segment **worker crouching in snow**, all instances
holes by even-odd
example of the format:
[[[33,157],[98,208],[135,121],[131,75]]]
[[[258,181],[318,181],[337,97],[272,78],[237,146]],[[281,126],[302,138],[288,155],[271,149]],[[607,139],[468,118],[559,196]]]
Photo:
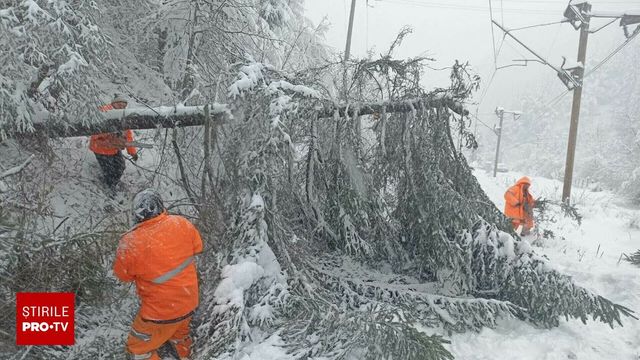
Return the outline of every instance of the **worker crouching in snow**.
[[[515,185],[511,186],[504,194],[505,202],[505,215],[511,219],[513,227],[519,235],[528,235],[533,227],[534,226],[533,209],[535,206],[535,201],[533,197],[529,192],[531,182],[529,178],[525,176],[518,180]]]
[[[125,168],[125,160],[121,151],[125,148],[135,162],[138,158],[137,151],[135,147],[128,145],[134,141],[132,129],[116,133],[104,133],[90,136],[89,148],[94,154],[103,172],[105,184],[113,191],[120,180]],[[128,103],[125,99],[120,96],[116,95],[110,104],[100,107],[101,111],[126,108]]]
[[[189,359],[191,354],[190,321],[199,301],[199,294],[195,255],[202,252],[202,242],[199,232],[191,222],[180,216],[167,214],[160,196],[154,189],[147,189],[137,194],[132,202],[134,217],[137,223],[133,229],[123,235],[119,243],[113,268],[115,275],[124,282],[135,282],[136,289],[142,305],[131,327],[126,346],[131,359],[160,359],[157,350],[168,340],[182,359]]]

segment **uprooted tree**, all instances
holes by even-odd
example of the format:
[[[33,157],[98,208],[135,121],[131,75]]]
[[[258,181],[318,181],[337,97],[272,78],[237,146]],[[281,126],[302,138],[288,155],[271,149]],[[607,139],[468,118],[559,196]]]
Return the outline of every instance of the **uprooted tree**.
[[[231,116],[223,123],[206,124],[204,158],[191,159],[193,167],[203,161],[201,191],[190,190],[198,205],[199,223],[210,247],[199,263],[204,281],[196,324],[196,353],[198,359],[235,359],[253,342],[272,341],[300,358],[450,359],[444,335],[428,335],[418,330],[419,326],[442,328],[449,332],[472,331],[496,326],[498,318],[513,317],[545,327],[557,326],[562,318],[593,319],[615,326],[633,312],[577,285],[510,232],[507,221],[481,189],[460,149],[476,146],[464,111],[457,109],[476,89],[479,79],[469,73],[465,63],[452,66],[451,87],[426,93],[419,84],[425,59],[394,60],[388,55],[378,60],[353,63],[348,73],[351,98],[346,105],[333,104],[314,70],[288,77],[268,66],[256,62],[238,66],[238,76],[229,89]],[[321,70],[326,74],[340,74],[340,66],[327,66]],[[223,236],[213,239],[213,229],[221,228]]]

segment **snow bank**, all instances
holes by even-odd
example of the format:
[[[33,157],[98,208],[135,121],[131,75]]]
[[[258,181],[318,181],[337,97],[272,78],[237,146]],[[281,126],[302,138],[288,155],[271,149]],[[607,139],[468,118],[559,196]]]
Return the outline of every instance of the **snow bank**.
[[[285,347],[286,345],[278,334],[274,334],[260,342],[256,342],[250,343],[236,354],[225,354],[219,358],[221,360],[292,360],[296,358],[293,355],[287,354]]]
[[[218,304],[227,304],[239,306],[243,306],[244,302],[243,293],[247,290],[258,280],[265,274],[264,268],[255,263],[250,261],[246,261],[238,264],[225,266],[222,271],[222,279],[214,293]]]
[[[591,192],[574,187],[573,192],[579,201],[579,211],[584,216],[581,228],[558,213],[553,227],[557,239],[541,239],[532,245],[528,242],[522,242],[522,246],[530,246],[538,253],[546,256],[558,270],[569,275],[580,285],[613,301],[627,306],[636,311],[640,310],[640,269],[620,260],[621,253],[630,253],[640,248],[640,230],[629,226],[629,220],[640,215],[640,210],[626,207],[619,198],[608,192]],[[533,360],[544,359],[578,359],[582,360],[611,359],[638,359],[640,352],[640,322],[631,319],[623,320],[624,327],[611,328],[606,324],[598,322],[589,322],[585,325],[578,320],[563,321],[556,329],[541,329],[522,321],[505,319],[494,329],[485,328],[479,333],[453,334],[449,348],[457,359],[474,360],[505,359]],[[481,171],[475,171],[475,175],[485,191],[501,210],[504,205],[503,194],[508,187],[524,174],[512,173],[499,174],[496,179]],[[533,177],[531,190],[535,197],[542,196],[559,200],[562,185],[559,181]],[[534,240],[532,236],[526,240]]]

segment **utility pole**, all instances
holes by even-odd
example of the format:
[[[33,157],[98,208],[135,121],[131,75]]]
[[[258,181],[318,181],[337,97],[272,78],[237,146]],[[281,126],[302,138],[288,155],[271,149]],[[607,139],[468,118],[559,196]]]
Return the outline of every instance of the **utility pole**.
[[[569,136],[566,159],[562,198],[563,202],[568,205],[570,201],[576,144],[581,104],[581,99],[583,87],[584,70],[586,58],[587,43],[589,34],[589,18],[585,17],[581,23],[580,28],[580,34],[577,61],[583,66],[576,69],[576,74],[582,83],[581,86],[574,88],[573,93],[573,98]],[[584,3],[586,12],[590,12],[591,8],[591,4]]]
[[[343,97],[345,102],[348,101],[348,78],[347,63],[350,56],[351,44],[353,25],[355,10],[356,0],[352,0],[351,5],[351,9],[350,13],[347,37],[343,62]]]
[[[570,130],[565,168],[562,201],[568,204],[570,200],[575,153],[581,101],[586,55],[588,35],[597,32],[612,23],[616,19],[620,19],[620,25],[623,29],[628,42],[640,33],[640,25],[630,34],[628,27],[640,23],[640,12],[627,12],[621,13],[605,12],[599,13],[591,11],[592,7],[588,2],[574,4],[569,4],[565,10],[564,17],[576,30],[580,30],[580,36],[578,52],[578,66],[565,68],[564,64],[559,68],[551,64],[526,45],[511,33],[515,30],[509,30],[492,19],[493,24],[499,27],[504,33],[512,38],[536,57],[541,63],[554,69],[560,79],[568,89],[574,91],[571,117]],[[605,18],[614,20],[595,30],[589,30],[591,18]],[[524,60],[526,62],[535,60]]]
[[[563,203],[569,204],[570,202],[576,144],[581,102],[582,91],[584,83],[584,73],[588,38],[589,34],[597,32],[611,23],[592,31],[590,29],[590,22],[592,18],[598,18],[621,19],[620,24],[623,28],[628,41],[640,32],[640,26],[637,27],[633,34],[629,34],[628,25],[640,24],[640,13],[635,13],[627,12],[623,14],[607,12],[600,13],[592,12],[592,6],[587,2],[568,5],[565,11],[564,16],[573,26],[576,30],[580,29],[580,34],[578,52],[578,58],[579,66],[575,68],[571,69],[571,74],[580,85],[573,88],[573,98],[570,128],[566,159],[562,198]]]
[[[499,154],[501,141],[502,130],[504,115],[504,109],[498,108],[496,110],[496,114],[498,115],[500,119],[498,128],[496,129],[497,135],[497,141],[495,157],[494,164],[493,175],[494,179],[496,177],[499,158]]]
[[[503,108],[499,107],[495,111],[499,118],[499,125],[497,129],[496,128],[497,141],[493,173],[493,177],[496,177],[498,166],[502,131],[504,116],[505,113],[514,115],[514,121],[522,113],[519,111],[505,111]]]
[[[345,65],[348,60],[350,56],[351,41],[352,35],[353,25],[355,10],[356,0],[352,0],[351,5],[351,7],[349,19],[348,31],[345,50],[345,51],[344,59]]]

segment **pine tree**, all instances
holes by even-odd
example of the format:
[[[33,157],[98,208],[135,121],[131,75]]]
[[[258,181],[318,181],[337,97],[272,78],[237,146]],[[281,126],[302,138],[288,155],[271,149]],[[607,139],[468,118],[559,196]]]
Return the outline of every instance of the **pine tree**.
[[[252,63],[240,66],[237,80],[230,88],[237,114],[229,126],[221,162],[238,165],[232,173],[236,180],[221,192],[249,197],[260,195],[260,210],[243,204],[226,236],[226,266],[236,266],[247,253],[259,256],[253,245],[247,245],[247,234],[260,237],[276,256],[279,272],[251,277],[250,285],[235,287],[244,294],[244,304],[223,315],[202,318],[206,330],[198,338],[206,356],[224,355],[233,358],[252,342],[278,336],[299,356],[376,358],[450,359],[441,336],[429,336],[414,329],[417,324],[457,331],[467,331],[496,326],[498,318],[514,317],[546,327],[557,326],[561,318],[595,319],[613,326],[633,312],[577,285],[570,278],[554,269],[547,259],[536,254],[528,243],[512,236],[507,221],[480,188],[451,134],[457,134],[462,142],[475,147],[464,111],[456,107],[477,88],[478,78],[470,74],[466,64],[454,63],[451,88],[427,92],[418,87],[422,59],[402,61],[385,59],[356,62],[349,72],[354,85],[365,93],[376,86],[396,86],[382,93],[394,94],[373,111],[370,105],[354,103],[341,106],[325,100],[327,95],[265,65]],[[227,300],[219,294],[228,286],[229,270],[224,270],[221,285],[209,289],[205,301],[216,315]],[[252,322],[251,310],[266,303],[277,293],[278,305],[269,307],[269,322]],[[208,267],[209,277],[216,273],[217,265]],[[274,282],[280,273],[286,281]]]

